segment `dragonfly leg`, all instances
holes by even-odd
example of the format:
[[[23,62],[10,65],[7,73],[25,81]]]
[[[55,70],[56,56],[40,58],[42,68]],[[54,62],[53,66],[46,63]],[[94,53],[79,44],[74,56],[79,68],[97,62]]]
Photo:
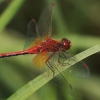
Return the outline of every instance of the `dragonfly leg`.
[[[53,67],[55,66],[54,62],[51,60],[52,56],[56,53],[52,53],[49,57],[46,62],[46,64],[48,67],[53,73],[53,78],[55,76],[55,72]]]
[[[53,73],[53,78],[55,75],[55,71],[53,70],[49,61],[47,61],[46,64],[48,67]]]
[[[59,52],[59,57],[58,61],[61,65],[62,63],[62,66],[67,65],[65,64],[71,65],[71,63],[69,63],[69,61],[70,61],[74,60],[72,61],[77,62],[77,59],[74,57],[72,57],[74,56],[69,53],[65,51],[64,51],[60,53]],[[66,60],[66,63],[65,62]],[[67,62],[67,61],[68,61],[68,62]]]
[[[61,66],[64,66],[68,64],[69,65],[71,64],[67,62],[65,64],[65,60],[69,60],[68,61],[70,60],[68,56],[67,57],[67,53],[65,56],[65,53],[61,52],[63,53],[59,53],[58,63],[61,64],[63,65]]]
[[[72,60],[76,62],[77,62],[77,61],[76,57],[73,57],[73,55],[65,51],[64,52],[68,55],[70,55],[69,61]],[[70,60],[70,58],[71,58],[71,59]]]

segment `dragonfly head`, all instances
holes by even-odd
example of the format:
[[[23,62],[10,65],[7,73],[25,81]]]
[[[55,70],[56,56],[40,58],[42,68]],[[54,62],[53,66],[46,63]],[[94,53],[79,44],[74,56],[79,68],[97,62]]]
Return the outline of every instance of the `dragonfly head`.
[[[68,50],[71,46],[72,45],[71,41],[65,38],[63,38],[61,42],[61,48],[64,50]]]

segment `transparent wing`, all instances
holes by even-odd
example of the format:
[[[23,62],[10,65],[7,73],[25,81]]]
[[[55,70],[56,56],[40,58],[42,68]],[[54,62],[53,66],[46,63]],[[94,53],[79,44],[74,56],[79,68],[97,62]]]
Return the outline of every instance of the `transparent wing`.
[[[72,96],[74,96],[74,92],[72,88],[71,84],[69,84],[68,80],[66,78],[63,74],[60,69],[58,69],[59,64],[58,61],[59,53],[57,52],[52,53],[49,57],[49,58],[46,63],[49,68],[50,68],[53,73],[53,77],[54,75],[55,76],[54,81],[55,80],[59,81],[60,84],[56,84],[61,88],[66,92]],[[59,73],[56,77],[55,75],[55,73]]]
[[[59,54],[59,57],[58,62],[64,65],[63,66],[63,67],[67,65],[69,63],[64,63],[65,60],[69,60],[68,61],[72,60],[76,62],[77,62],[75,65],[73,65],[65,70],[64,72],[68,74],[72,75],[76,77],[81,77],[85,78],[89,76],[90,74],[90,72],[88,66],[82,61],[78,62],[77,61],[77,59],[75,58],[71,59],[69,59],[73,56],[67,52],[63,51],[62,50]]]
[[[54,4],[51,4],[47,6],[44,11],[40,17],[40,18],[37,25],[36,24],[35,20],[33,19],[29,22],[27,32],[26,39],[25,43],[24,48],[25,49],[29,48],[31,44],[32,45],[33,44],[35,39],[38,37],[40,39],[42,39],[46,36],[50,36],[52,32],[51,33],[52,29],[52,15]]]
[[[38,28],[38,31],[41,38],[44,38],[44,36],[50,36],[52,32],[51,33],[52,29],[52,16],[54,5],[55,4],[49,4],[45,9],[41,15],[39,21],[38,22],[38,26],[37,24]]]
[[[89,68],[85,66],[88,66],[83,62],[78,62],[78,63],[70,67],[66,70],[65,69],[65,73],[69,74],[73,76],[78,77],[87,78],[90,74]]]
[[[54,78],[54,79],[60,83],[56,85],[58,86],[66,93],[67,93],[73,97],[75,96],[74,91],[71,85],[66,78],[67,77],[64,77],[61,73]]]
[[[46,52],[42,52],[38,54],[32,59],[33,66],[36,72],[37,70],[38,73],[42,73],[46,71],[47,69],[46,63],[45,63],[48,58],[48,53]]]
[[[36,21],[33,19],[29,22],[27,30],[26,39],[24,47],[24,49],[26,49],[31,45],[32,45],[33,42],[34,44],[34,40],[38,37],[39,37],[38,31],[37,28]]]

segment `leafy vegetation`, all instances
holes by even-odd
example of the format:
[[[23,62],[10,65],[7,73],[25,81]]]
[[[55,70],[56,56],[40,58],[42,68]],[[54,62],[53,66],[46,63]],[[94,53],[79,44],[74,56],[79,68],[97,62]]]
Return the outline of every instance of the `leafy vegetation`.
[[[100,98],[100,84],[99,86],[100,80],[99,78],[100,74],[99,75],[100,71],[99,65],[100,66],[99,58],[100,54],[99,53],[95,54],[95,53],[100,51],[100,38],[99,40],[100,32],[100,27],[99,29],[100,24],[99,5],[99,1],[95,0],[80,1],[78,0],[58,0],[60,1],[54,0],[46,0],[42,1],[38,0],[36,1],[26,0],[14,0],[10,1],[6,0],[1,0],[0,3],[0,53],[6,52],[17,51],[22,50],[22,48],[24,44],[24,40],[25,40],[24,36],[27,30],[26,29],[28,23],[32,18],[36,19],[37,22],[41,13],[45,7],[49,2],[53,2],[55,5],[53,17],[53,32],[52,37],[59,39],[65,37],[71,40],[73,45],[69,52],[75,55],[75,56],[79,61],[85,58],[85,62],[86,62],[90,69],[91,74],[89,78],[85,79],[76,78],[68,75],[66,76],[72,85],[75,90],[75,98],[72,97],[66,93],[63,93],[60,89],[50,82],[49,82],[52,78],[52,72],[50,77],[48,79],[44,78],[44,73],[37,77],[37,73],[34,70],[32,66],[30,65],[31,61],[31,60],[24,56],[20,56],[1,59],[0,60],[0,100],[4,100],[8,98],[8,100],[23,100],[27,98],[27,100],[62,100],[60,99],[67,100],[87,100],[99,100]]]

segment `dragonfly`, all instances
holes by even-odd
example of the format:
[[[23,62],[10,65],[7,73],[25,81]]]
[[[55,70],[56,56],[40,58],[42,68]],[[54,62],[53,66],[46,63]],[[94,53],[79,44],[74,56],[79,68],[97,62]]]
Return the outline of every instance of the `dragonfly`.
[[[72,56],[68,51],[72,45],[71,41],[66,38],[62,38],[62,40],[61,41],[51,38],[52,30],[52,17],[54,8],[54,4],[52,3],[53,4],[49,4],[44,10],[39,19],[38,23],[33,19],[29,22],[27,30],[27,37],[25,43],[24,50],[16,52],[4,53],[0,54],[0,58],[10,57],[12,56],[25,55],[29,54],[32,55],[36,54],[36,55],[32,60],[32,62],[34,66],[36,69],[41,71],[43,69],[47,70],[47,68],[51,70],[53,73],[53,77],[55,77],[55,70],[59,72],[59,75],[57,75],[56,79],[58,79],[62,85],[60,86],[62,87],[72,96],[74,96],[74,92],[72,87],[70,83],[69,83],[67,79],[61,70],[61,68],[68,65],[70,63],[65,63],[66,60],[72,60],[78,63],[77,64],[76,66],[72,66],[66,69],[64,72],[65,73],[72,75],[76,77],[81,77],[85,78],[89,76],[90,73],[89,70],[88,66],[83,62],[77,62],[77,59],[76,58],[70,59]],[[59,69],[58,69],[57,65],[63,66]]]

